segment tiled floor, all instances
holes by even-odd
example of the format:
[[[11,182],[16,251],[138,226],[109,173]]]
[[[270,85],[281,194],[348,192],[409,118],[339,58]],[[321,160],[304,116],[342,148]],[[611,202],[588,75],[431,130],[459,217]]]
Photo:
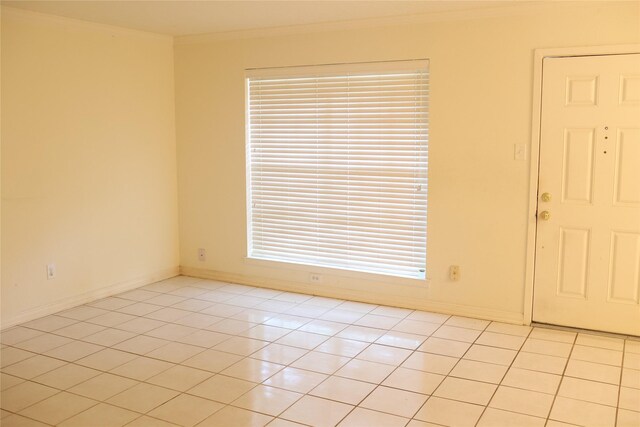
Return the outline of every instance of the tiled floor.
[[[331,299],[189,278],[182,276],[81,306],[1,332],[1,426],[216,426],[411,426],[556,426],[577,425],[610,426],[640,426],[640,341],[548,329],[511,325],[474,319]]]

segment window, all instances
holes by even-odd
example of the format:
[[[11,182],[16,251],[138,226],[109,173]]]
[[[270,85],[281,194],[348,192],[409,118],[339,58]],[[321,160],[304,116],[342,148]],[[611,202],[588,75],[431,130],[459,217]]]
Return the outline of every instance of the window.
[[[247,97],[248,257],[254,258],[422,279],[426,268],[427,153],[428,137],[428,61],[399,61],[394,62],[251,70],[247,71]]]

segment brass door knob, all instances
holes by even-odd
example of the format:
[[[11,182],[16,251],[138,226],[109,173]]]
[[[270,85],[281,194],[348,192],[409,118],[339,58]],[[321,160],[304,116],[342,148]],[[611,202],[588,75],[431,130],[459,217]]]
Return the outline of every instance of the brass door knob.
[[[547,211],[542,211],[539,216],[540,216],[541,219],[546,221],[550,219],[550,213]]]
[[[541,195],[541,200],[544,202],[549,202],[551,199],[551,194],[546,192]]]

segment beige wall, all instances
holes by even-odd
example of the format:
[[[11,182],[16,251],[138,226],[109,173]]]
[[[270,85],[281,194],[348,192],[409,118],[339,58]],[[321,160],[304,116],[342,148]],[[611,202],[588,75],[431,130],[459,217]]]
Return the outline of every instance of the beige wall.
[[[540,48],[639,43],[638,3],[573,3],[546,6],[523,13],[474,19],[455,19],[393,26],[224,40],[194,37],[178,38],[175,50],[176,72],[176,116],[178,155],[181,267],[188,273],[377,302],[441,310],[517,322],[522,320],[525,280],[529,161],[514,161],[514,144],[530,144],[531,132],[533,69],[533,49]],[[246,68],[403,59],[429,57],[431,70],[428,244],[428,273],[431,285],[410,286],[393,279],[378,281],[355,275],[325,274],[323,285],[310,286],[307,274],[324,270],[276,268],[244,261],[246,251],[245,188],[244,72]],[[448,266],[461,265],[461,281],[448,281]],[[197,248],[207,248],[207,262],[197,262]]]
[[[2,321],[5,326],[138,284],[175,274],[178,263],[177,194],[174,116],[173,43],[170,37],[148,34],[3,8],[2,17],[2,247]],[[49,262],[57,265],[57,278],[47,281],[45,266]]]

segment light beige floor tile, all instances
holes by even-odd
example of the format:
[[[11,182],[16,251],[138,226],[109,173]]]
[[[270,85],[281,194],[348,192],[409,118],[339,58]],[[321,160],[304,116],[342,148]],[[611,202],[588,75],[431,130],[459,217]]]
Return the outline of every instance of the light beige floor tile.
[[[358,359],[398,366],[408,358],[412,354],[411,350],[404,349],[376,344],[372,344],[355,357]]]
[[[80,341],[74,341],[51,350],[44,353],[45,355],[70,362],[72,362],[104,349],[104,347],[98,345]]]
[[[319,352],[328,353],[340,356],[349,357],[354,357],[367,347],[369,344],[365,342],[345,339],[336,337],[333,337],[323,343],[314,350]]]
[[[625,341],[625,352],[629,353],[640,354],[640,340],[634,339],[628,339],[626,340]]]
[[[390,331],[375,341],[376,344],[380,344],[394,347],[403,348],[411,350],[415,350],[426,340],[426,336],[414,334],[396,331]]]
[[[445,325],[471,329],[482,330],[486,329],[490,322],[485,320],[478,319],[465,317],[455,316],[451,316],[445,323]]]
[[[640,426],[640,412],[632,411],[623,409],[619,409],[617,416],[617,422],[616,427],[635,427]]]
[[[223,320],[223,318],[202,313],[194,313],[176,320],[174,323],[192,327],[200,329],[204,329],[218,322]]]
[[[132,387],[108,399],[108,403],[134,411],[142,413],[146,413],[171,399],[179,394],[178,392],[154,385],[142,383],[138,383]]]
[[[146,332],[145,335],[163,339],[176,341],[179,338],[192,334],[198,331],[198,329],[182,325],[175,324],[166,324],[150,331]]]
[[[334,400],[353,405],[357,405],[370,393],[376,388],[375,384],[339,377],[331,376],[311,391],[308,394],[318,397]]]
[[[256,384],[248,381],[221,375],[216,375],[188,390],[188,394],[194,395],[219,402],[226,403],[230,403],[256,386]]]
[[[32,357],[37,354],[28,351],[13,347],[7,347],[0,350],[0,365],[2,368],[27,359]]]
[[[159,295],[159,292],[153,292],[148,290],[140,289],[137,289],[130,291],[119,294],[116,297],[135,301],[144,301]]]
[[[156,349],[146,354],[147,357],[154,358],[174,363],[180,363],[204,351],[204,348],[176,342],[170,342],[170,343]]]
[[[582,361],[574,359],[570,359],[567,365],[564,375],[572,377],[608,383],[617,385],[620,383],[621,375],[621,368],[616,366],[600,364],[591,362]]]
[[[577,335],[575,332],[563,331],[544,328],[536,327],[530,332],[529,338],[541,339],[543,340],[561,342],[573,344],[575,340]]]
[[[441,324],[445,323],[451,316],[446,314],[429,312],[416,310],[407,317],[409,319],[424,321],[432,323]]]
[[[502,385],[550,394],[555,394],[557,391],[562,377],[557,375],[513,367],[509,369],[502,382]]]
[[[307,350],[294,347],[286,346],[280,344],[272,343],[249,356],[253,358],[279,364],[288,365],[292,363],[307,353]]]
[[[480,427],[512,427],[516,426],[521,427],[544,427],[546,419],[532,416],[510,412],[492,408],[487,408],[483,414],[477,426]]]
[[[281,338],[276,341],[277,343],[305,349],[310,350],[316,347],[321,344],[329,338],[328,336],[306,332],[298,331],[294,331]]]
[[[328,376],[324,374],[313,372],[292,367],[287,367],[282,370],[264,382],[264,384],[302,393],[307,393],[327,378]]]
[[[117,350],[106,348],[106,349],[99,351],[76,361],[73,363],[83,366],[103,371],[108,371],[114,368],[132,360],[138,358],[138,356],[133,354]]]
[[[223,404],[198,397],[185,394],[181,394],[149,412],[148,415],[152,417],[161,419],[178,425],[190,427],[199,423],[209,416],[223,408]]]
[[[472,344],[458,341],[433,337],[429,337],[418,349],[420,351],[458,358],[463,356],[465,352],[466,352]]]
[[[252,323],[257,323],[259,324],[268,320],[273,317],[277,316],[279,314],[274,312],[264,310],[259,308],[263,305],[261,304],[256,307],[247,309],[235,315],[231,316],[232,319],[244,321]],[[287,306],[291,305],[288,303],[278,302],[274,302],[275,305],[284,304]],[[268,299],[267,302],[262,304],[269,303]]]
[[[206,350],[182,362],[183,365],[216,373],[221,371],[243,359],[243,356],[238,355],[214,350]]]
[[[90,306],[107,310],[116,310],[125,306],[130,305],[134,303],[133,301],[115,297],[108,297],[86,304]]]
[[[140,414],[104,403],[100,403],[62,422],[59,427],[85,427],[89,426],[96,427],[121,427],[139,417]]]
[[[596,335],[579,333],[576,340],[576,344],[586,346],[596,347],[601,348],[619,351],[622,351],[624,347],[624,339]]]
[[[140,355],[144,355],[156,349],[168,344],[169,342],[165,340],[141,335],[131,338],[116,345],[112,348],[124,351]]]
[[[384,329],[390,329],[400,322],[400,319],[393,317],[371,314],[366,314],[356,321],[354,325],[364,326],[373,328]]]
[[[580,345],[574,345],[571,355],[571,359],[586,361],[597,363],[607,364],[615,366],[622,366],[622,351],[618,351],[593,347],[582,346]]]
[[[24,327],[20,326],[16,326],[9,329],[0,331],[0,343],[7,345],[13,345],[22,341],[25,341],[43,334],[45,332],[38,330]]]
[[[267,379],[284,368],[286,366],[250,358],[246,358],[222,371],[221,374],[258,383],[265,381]]]
[[[382,385],[424,394],[432,394],[434,390],[438,387],[445,377],[442,375],[425,372],[400,367],[385,379]]]
[[[285,328],[281,328],[265,325],[258,325],[238,334],[240,336],[271,342],[277,340],[290,333],[292,331]]]
[[[138,418],[126,425],[128,427],[176,427],[178,425],[147,416],[143,416]]]
[[[632,353],[626,353],[624,358],[624,362],[623,366],[626,368],[634,369],[636,370],[640,370],[640,354]]]
[[[356,359],[352,359],[335,373],[335,375],[367,382],[378,384],[382,382],[395,368],[394,366],[361,360]]]
[[[564,377],[558,391],[558,396],[561,396],[573,399],[589,401],[589,402],[613,406],[616,406],[618,395],[618,386],[609,384],[569,377]]]
[[[485,331],[480,336],[476,341],[477,344],[502,348],[507,349],[515,350],[519,350],[525,341],[525,337],[518,336]]]
[[[308,316],[302,317],[302,316],[287,314],[281,314],[271,318],[264,322],[264,324],[277,327],[291,329],[297,329],[310,322],[312,320]]]
[[[72,342],[72,339],[48,333],[46,333],[31,339],[17,343],[15,347],[36,353],[42,353]]]
[[[166,323],[158,320],[157,320],[140,317],[127,322],[120,324],[116,326],[117,329],[138,334],[144,333],[159,327]]]
[[[2,392],[0,402],[0,407],[5,410],[13,412],[17,412],[27,407],[58,393],[59,391],[50,387],[28,381],[14,386]]]
[[[70,392],[101,401],[107,399],[132,387],[138,383],[130,379],[107,373],[103,373],[69,389]]]
[[[174,390],[181,391],[185,391],[211,377],[214,373],[180,365],[176,365],[159,374],[148,379],[146,382]]]
[[[508,367],[506,366],[468,360],[460,360],[458,363],[449,375],[453,377],[461,378],[497,384],[501,381],[507,371]]]
[[[187,299],[186,297],[166,294],[162,294],[149,299],[144,302],[152,305],[168,307],[181,302]]]
[[[406,427],[441,427],[441,425],[437,424],[430,423],[413,419],[411,420],[410,420]]]
[[[532,327],[528,326],[517,325],[498,322],[492,322],[485,330],[489,332],[494,332],[504,334],[526,337],[531,333]]]
[[[342,323],[334,322],[323,320],[313,320],[299,328],[300,331],[308,332],[323,335],[332,336],[338,333],[347,327],[348,325]]]
[[[514,367],[531,370],[555,374],[562,374],[568,359],[552,356],[544,355],[522,352],[520,352],[516,357],[512,365]]]
[[[566,343],[532,338],[528,338],[524,344],[521,351],[532,353],[549,355],[566,358],[569,357],[572,347],[572,343]]]
[[[246,309],[241,307],[220,303],[201,311],[201,313],[221,317],[226,318],[232,316],[241,312]],[[223,295],[220,292],[215,295]],[[247,326],[245,330],[249,328],[251,326]],[[209,293],[204,295],[210,295]]]
[[[47,427],[48,425],[16,414],[11,415],[2,419],[3,426],[8,427]]]
[[[38,376],[67,364],[67,362],[41,355],[36,355],[11,365],[7,367],[3,368],[3,372],[15,376],[25,379],[31,379]]]
[[[434,333],[440,326],[440,325],[428,322],[418,320],[410,319],[404,319],[391,329],[395,331],[419,335],[426,337]]]
[[[118,329],[109,328],[104,330],[88,336],[84,337],[83,340],[84,341],[104,346],[112,346],[134,337],[136,335],[135,333],[122,330]]]
[[[40,331],[51,332],[78,322],[78,320],[67,317],[62,317],[58,315],[51,315],[47,316],[27,322],[21,325],[27,328],[38,330]]]
[[[449,377],[447,377],[440,385],[433,394],[434,396],[482,405],[487,405],[497,387],[496,385],[481,382]]]
[[[378,339],[389,331],[382,329],[378,329],[361,326],[351,325],[336,335],[336,337],[340,338],[371,343]]]
[[[618,404],[619,408],[629,410],[640,412],[640,390],[626,387],[621,387],[620,390],[619,402]],[[607,403],[605,402],[599,402],[602,403]]]
[[[285,420],[280,418],[275,418],[275,419],[271,421],[268,425],[268,427],[306,427],[302,424],[296,423],[292,421]]]
[[[69,393],[65,392],[61,392],[21,411],[21,415],[49,424],[56,425],[65,420],[84,411],[89,408],[99,403],[96,401]]]
[[[414,312],[414,310],[403,308],[387,306],[378,306],[376,307],[370,304],[366,304],[363,310],[365,310],[369,307],[375,307],[369,312],[372,314],[394,317],[401,319],[405,318],[409,315]]]
[[[170,307],[166,307],[159,310],[149,313],[143,317],[147,318],[167,322],[173,322],[180,319],[185,317],[191,314],[192,312],[185,310],[175,309]]]
[[[57,313],[57,315],[77,320],[85,320],[93,318],[97,316],[108,312],[108,311],[93,307],[85,306],[79,306],[74,308]]]
[[[276,416],[284,411],[302,397],[302,394],[268,386],[259,385],[254,388],[233,402],[234,406],[261,413]]]
[[[78,322],[63,328],[55,330],[55,334],[63,336],[74,339],[81,339],[89,335],[102,331],[107,328],[102,326],[84,322]]]
[[[485,407],[468,403],[435,397],[431,397],[419,411],[415,416],[416,419],[433,423],[444,426],[467,427],[473,427],[480,417]]]
[[[141,381],[143,381],[164,371],[174,366],[174,364],[167,362],[145,357],[139,357],[134,359],[111,370],[112,373]]]
[[[558,421],[554,420],[548,419],[546,425],[546,427],[574,427],[577,425],[575,424],[571,424]]]
[[[468,350],[463,357],[465,359],[478,361],[503,365],[507,366],[511,364],[515,357],[517,352],[513,350],[491,347],[474,344]]]
[[[273,417],[239,408],[228,406],[218,411],[203,421],[198,427],[219,427],[244,426],[259,427],[267,425],[271,421],[273,420]]]
[[[432,334],[433,337],[452,340],[466,342],[471,343],[475,341],[481,333],[482,331],[474,329],[470,329],[444,325]]]
[[[406,368],[445,375],[449,374],[459,359],[452,357],[420,352],[414,352],[401,366]]]
[[[96,370],[72,364],[68,364],[61,367],[34,378],[33,381],[44,385],[62,390],[65,390],[100,374],[101,372]]]
[[[359,427],[368,426],[391,427],[402,427],[406,425],[409,420],[401,417],[358,407],[353,410],[339,425],[339,427]]]
[[[259,350],[269,344],[268,342],[241,337],[233,337],[213,347],[214,350],[216,350],[239,355],[243,356],[247,356]]]
[[[640,371],[632,369],[623,368],[622,373],[622,377],[621,384],[622,386],[640,389]]]
[[[553,402],[553,396],[548,394],[527,390],[513,388],[504,386],[500,386],[493,397],[489,405],[491,407],[538,417],[546,418]]]
[[[116,312],[108,312],[101,315],[90,319],[89,322],[107,327],[115,327],[128,321],[136,319],[136,317],[127,314]]]
[[[342,323],[351,324],[355,322],[359,319],[364,316],[364,313],[348,310],[338,309],[340,308],[327,311],[319,316],[320,319]]]
[[[236,335],[246,331],[258,325],[256,323],[244,321],[228,318],[227,318],[215,323],[205,329],[215,332],[222,333],[233,335]]]
[[[282,414],[281,418],[318,427],[325,427],[334,426],[340,422],[353,408],[353,406],[342,403],[332,401],[311,396],[304,396]]]
[[[334,373],[351,360],[347,357],[339,356],[331,354],[311,351],[290,365],[293,367],[308,370],[325,374],[332,374]]]
[[[21,378],[6,374],[2,372],[0,372],[0,390],[3,391],[14,386],[19,384],[25,382],[25,380]]]
[[[410,418],[419,410],[426,401],[428,396],[408,391],[388,387],[378,386],[359,406],[366,408],[399,416],[403,417]]]
[[[616,408],[608,406],[558,396],[555,400],[549,417],[550,419],[577,425],[608,426],[615,426]]]

